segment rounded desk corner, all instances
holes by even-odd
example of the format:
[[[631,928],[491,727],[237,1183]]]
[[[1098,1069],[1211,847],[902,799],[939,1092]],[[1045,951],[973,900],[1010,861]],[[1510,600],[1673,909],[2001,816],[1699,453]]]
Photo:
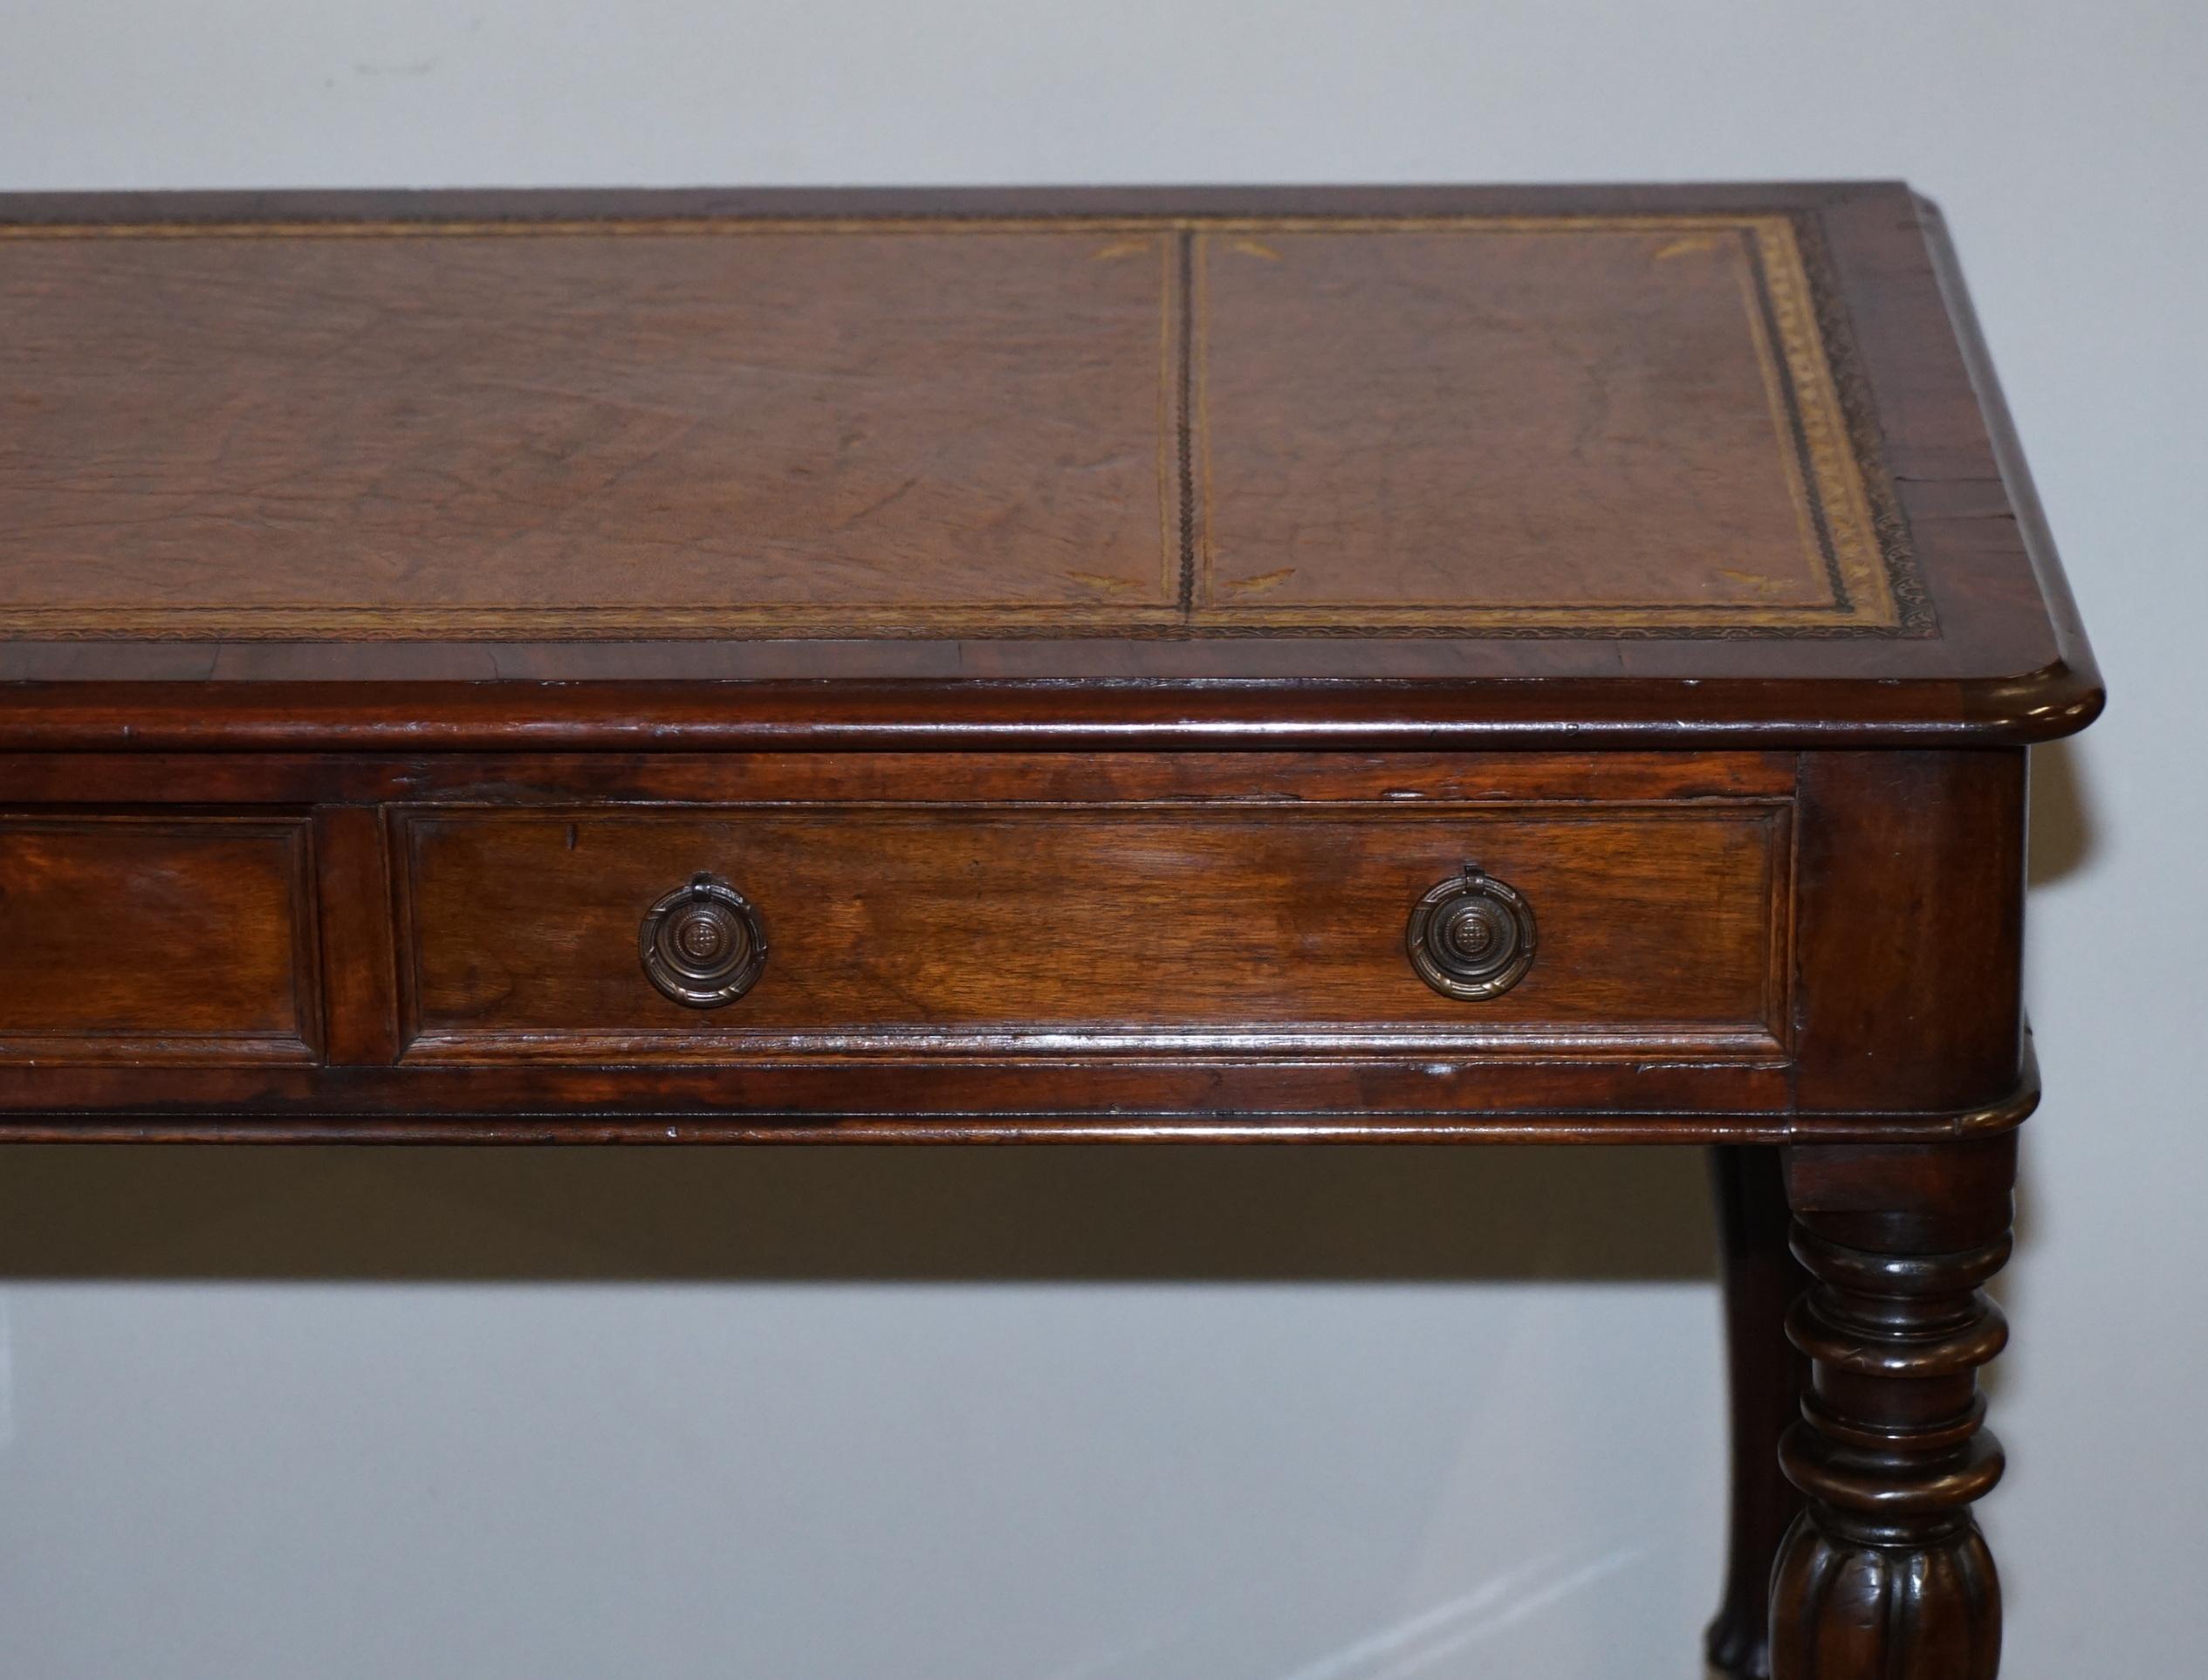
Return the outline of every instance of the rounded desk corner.
[[[1972,728],[2005,744],[2035,745],[2062,739],[2082,731],[2098,719],[2107,705],[2107,690],[2089,653],[2061,659],[2018,676],[1971,685],[1964,693],[1965,711]]]
[[[2027,1026],[2024,1035],[2016,1080],[2006,1093],[1965,1107],[1876,1116],[1858,1114],[1849,1116],[1796,1115],[1786,1144],[1814,1149],[1826,1143],[1856,1144],[1869,1141],[1869,1133],[1882,1128],[1887,1143],[1942,1144],[1996,1138],[2016,1131],[2038,1110],[2044,1093],[2035,1049]],[[1831,1128],[1827,1123],[1834,1119],[1852,1120],[1853,1124]]]

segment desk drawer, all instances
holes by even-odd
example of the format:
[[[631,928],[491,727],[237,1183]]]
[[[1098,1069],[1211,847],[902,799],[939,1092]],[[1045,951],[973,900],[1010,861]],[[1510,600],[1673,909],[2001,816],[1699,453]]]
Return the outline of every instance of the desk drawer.
[[[1424,1049],[1677,1051],[1769,1057],[1780,1053],[1790,827],[1785,803],[1392,805],[1380,802],[758,805],[518,811],[414,807],[393,814],[408,1059],[580,1059],[1016,1053],[1079,1044],[1087,1051],[1422,1053]],[[1508,989],[1477,1000],[1443,995],[1422,980],[1407,947],[1407,921],[1429,891],[1461,878],[1468,861],[1519,895],[1537,933],[1531,963]],[[648,914],[703,875],[722,893],[719,929],[698,934],[704,967],[749,938],[737,919],[748,906],[765,948],[741,996],[714,1008],[674,1001],[648,975],[640,930]]]
[[[307,822],[189,815],[0,815],[0,1060],[65,1062],[310,1061],[319,1028]]]

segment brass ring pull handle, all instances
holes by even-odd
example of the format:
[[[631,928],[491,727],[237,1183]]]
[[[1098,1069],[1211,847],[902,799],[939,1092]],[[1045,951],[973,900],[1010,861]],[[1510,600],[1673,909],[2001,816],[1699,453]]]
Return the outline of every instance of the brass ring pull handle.
[[[1418,976],[1437,992],[1459,1000],[1476,1001],[1494,998],[1515,986],[1530,969],[1535,954],[1535,926],[1530,906],[1516,889],[1467,862],[1459,876],[1434,886],[1411,911],[1406,937],[1407,954]]]
[[[645,914],[640,931],[640,953],[648,977],[664,996],[685,1006],[702,1009],[723,1005],[744,995],[758,979],[768,957],[765,934],[756,910],[742,895],[717,877],[700,872],[687,885],[664,895]]]

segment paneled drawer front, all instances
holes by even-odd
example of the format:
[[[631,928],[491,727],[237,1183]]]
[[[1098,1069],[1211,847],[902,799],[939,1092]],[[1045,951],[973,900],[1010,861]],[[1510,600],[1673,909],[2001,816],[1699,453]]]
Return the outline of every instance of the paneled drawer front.
[[[1670,805],[1316,803],[733,806],[525,812],[414,807],[393,814],[402,914],[401,964],[408,1060],[670,1059],[1056,1049],[1405,1053],[1431,1049],[1680,1051],[1768,1059],[1781,1053],[1790,823],[1784,802],[1743,800]],[[1519,891],[1538,922],[1538,954],[1521,982],[1498,997],[1463,1002],[1422,984],[1406,951],[1406,921],[1422,896],[1471,862]],[[656,991],[640,957],[639,926],[655,903],[703,873],[727,883],[755,909],[769,952],[755,985],[723,1007],[686,1008]]]
[[[312,1059],[319,1020],[306,822],[191,816],[0,814],[0,1059],[14,1061],[301,1061]]]

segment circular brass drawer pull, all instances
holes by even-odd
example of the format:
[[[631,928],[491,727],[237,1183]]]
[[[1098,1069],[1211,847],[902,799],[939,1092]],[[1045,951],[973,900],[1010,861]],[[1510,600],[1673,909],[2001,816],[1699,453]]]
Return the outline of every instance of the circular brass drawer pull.
[[[1417,975],[1436,991],[1459,1000],[1478,1001],[1498,996],[1518,984],[1530,968],[1535,954],[1535,925],[1530,907],[1518,890],[1467,862],[1459,876],[1439,883],[1424,895],[1411,912],[1406,936],[1407,954]]]
[[[676,1003],[693,1008],[717,1007],[743,996],[758,979],[767,958],[766,936],[757,912],[746,899],[726,882],[709,874],[699,873],[688,884],[662,897],[645,915],[640,931],[640,954],[648,977],[662,993]]]

